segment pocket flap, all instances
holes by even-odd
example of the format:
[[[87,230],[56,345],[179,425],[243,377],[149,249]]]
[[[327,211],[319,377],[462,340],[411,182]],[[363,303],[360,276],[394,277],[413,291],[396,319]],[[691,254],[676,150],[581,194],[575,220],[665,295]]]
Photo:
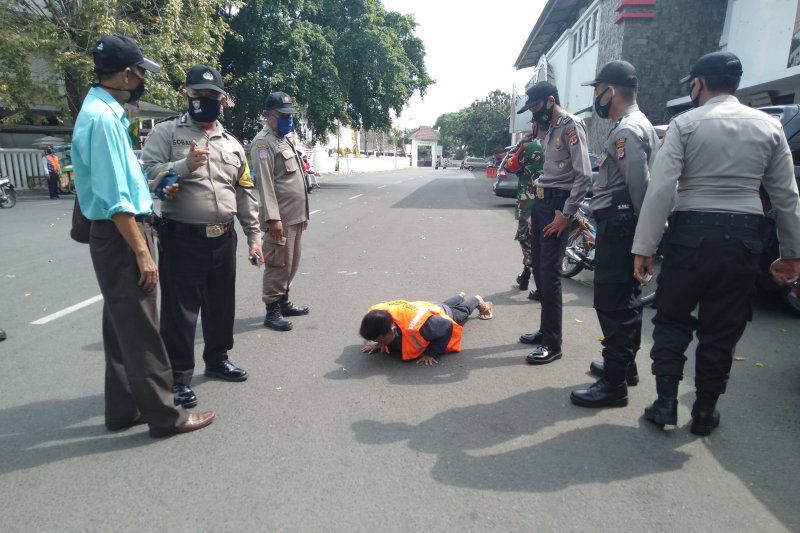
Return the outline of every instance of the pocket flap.
[[[234,153],[226,152],[222,152],[222,158],[225,163],[230,165],[237,166],[241,166],[241,160],[238,154]]]

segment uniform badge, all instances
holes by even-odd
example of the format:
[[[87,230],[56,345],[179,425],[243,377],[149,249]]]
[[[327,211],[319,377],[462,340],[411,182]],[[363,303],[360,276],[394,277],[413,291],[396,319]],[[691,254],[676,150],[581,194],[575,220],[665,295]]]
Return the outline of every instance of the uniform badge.
[[[558,166],[559,169],[564,169],[566,165],[566,162],[564,161],[559,161]]]
[[[602,165],[605,160],[605,153],[601,153],[603,154],[599,154],[596,158],[596,166],[598,167],[602,166]]]
[[[624,159],[625,155],[625,145],[626,139],[623,137],[617,139],[614,141],[616,152],[616,156],[618,160]]]
[[[239,185],[244,188],[250,189],[254,187],[254,185],[249,169],[249,167],[246,162],[244,170],[240,176],[238,182]]]
[[[202,75],[203,79],[210,81],[211,81],[215,78],[214,77],[210,70],[206,70]]]
[[[561,141],[560,137],[556,137],[555,142],[555,148],[557,149],[561,149]]]
[[[576,145],[578,142],[578,138],[576,130],[573,126],[572,128],[568,128],[566,132],[569,140],[570,145]]]
[[[262,160],[267,160],[268,158],[268,150],[265,148],[259,148],[258,153],[259,159]]]

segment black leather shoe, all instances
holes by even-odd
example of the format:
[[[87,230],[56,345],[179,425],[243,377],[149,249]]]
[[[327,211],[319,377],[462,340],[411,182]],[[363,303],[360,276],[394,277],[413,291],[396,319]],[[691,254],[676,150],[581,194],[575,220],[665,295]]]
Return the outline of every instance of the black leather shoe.
[[[539,345],[542,343],[543,335],[541,331],[536,331],[538,332],[524,334],[519,338],[519,342],[526,344]]]
[[[188,385],[175,383],[172,389],[175,405],[179,405],[185,408],[191,408],[196,406],[198,402],[196,396],[193,391]]]
[[[562,356],[562,352],[560,348],[549,348],[543,345],[541,345],[534,351],[529,354],[526,358],[526,362],[531,365],[540,365],[547,364],[561,358]]]
[[[639,382],[638,369],[635,362],[628,364],[626,376],[626,382],[628,386],[636,386]],[[600,377],[604,377],[604,361],[592,361],[590,364],[590,373],[595,376]]]
[[[301,316],[309,314],[309,308],[306,306],[295,306],[289,301],[280,304],[280,311],[283,317],[290,316]]]
[[[212,377],[228,381],[243,381],[247,379],[248,375],[247,371],[234,365],[228,358],[215,365],[211,366],[206,365],[205,374],[208,377]]]
[[[267,306],[267,313],[264,322],[264,326],[279,331],[290,331],[293,326],[292,322],[283,319],[279,304],[275,303]]]
[[[534,291],[530,291],[527,297],[529,300],[536,301],[540,301],[540,294],[538,290],[532,290]]]
[[[623,407],[628,404],[627,389],[627,385],[623,382],[617,385],[613,384],[605,379],[602,378],[588,388],[572,391],[570,398],[573,404],[585,407]]]
[[[141,424],[147,423],[141,415],[131,421],[120,422],[110,421],[105,421],[106,428],[110,431],[119,431],[127,429]]]
[[[720,424],[720,412],[716,409],[710,409],[712,410],[692,411],[692,423],[690,429],[691,433],[700,436],[707,436]]]
[[[526,267],[516,278],[516,282],[519,288],[519,290],[524,291],[528,290],[529,285],[529,281],[531,274],[530,270]]]

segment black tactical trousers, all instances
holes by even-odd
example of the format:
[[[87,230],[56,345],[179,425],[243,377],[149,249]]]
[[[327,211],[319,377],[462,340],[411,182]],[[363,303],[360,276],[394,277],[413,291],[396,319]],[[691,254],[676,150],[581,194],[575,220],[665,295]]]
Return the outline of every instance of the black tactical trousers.
[[[734,215],[729,213],[679,212],[674,215],[665,239],[664,258],[659,278],[656,299],[657,313],[653,320],[655,327],[653,335],[654,344],[651,353],[653,374],[657,376],[683,376],[685,353],[695,331],[699,342],[696,351],[695,383],[698,391],[720,394],[725,392],[736,344],[743,334],[747,322],[752,318],[751,295],[758,272],[762,245],[759,231],[764,218],[756,215]],[[691,314],[697,308],[697,317]]]
[[[616,213],[597,222],[595,260],[594,305],[603,334],[603,357],[609,368],[615,367],[620,370],[620,378],[624,380],[624,371],[628,364],[633,362],[641,342],[642,308],[638,301],[641,286],[633,279],[633,257],[631,253],[636,220],[631,211]]]
[[[559,348],[562,343],[562,300],[561,277],[559,271],[559,266],[563,258],[569,233],[567,228],[559,236],[553,235],[546,238],[543,233],[543,228],[554,220],[556,210],[562,211],[566,200],[566,196],[540,199],[535,199],[531,216],[532,270],[540,296],[541,308],[540,325],[539,329],[543,335],[542,345],[552,348]]]
[[[161,283],[161,309],[160,330],[171,362],[175,383],[190,385],[195,365],[194,354],[195,332],[198,317],[200,313],[204,343],[203,359],[207,365],[213,365],[227,359],[227,351],[233,347],[233,329],[235,309],[236,249],[237,240],[235,230],[214,238],[167,231],[162,229],[159,234],[159,271]]]

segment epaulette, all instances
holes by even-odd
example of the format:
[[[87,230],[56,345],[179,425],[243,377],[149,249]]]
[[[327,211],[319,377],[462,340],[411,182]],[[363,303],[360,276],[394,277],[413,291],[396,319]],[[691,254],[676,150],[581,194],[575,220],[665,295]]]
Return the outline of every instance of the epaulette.
[[[158,120],[153,124],[156,125],[167,122],[176,120],[178,119],[180,115],[175,115],[177,116],[174,116]]]

